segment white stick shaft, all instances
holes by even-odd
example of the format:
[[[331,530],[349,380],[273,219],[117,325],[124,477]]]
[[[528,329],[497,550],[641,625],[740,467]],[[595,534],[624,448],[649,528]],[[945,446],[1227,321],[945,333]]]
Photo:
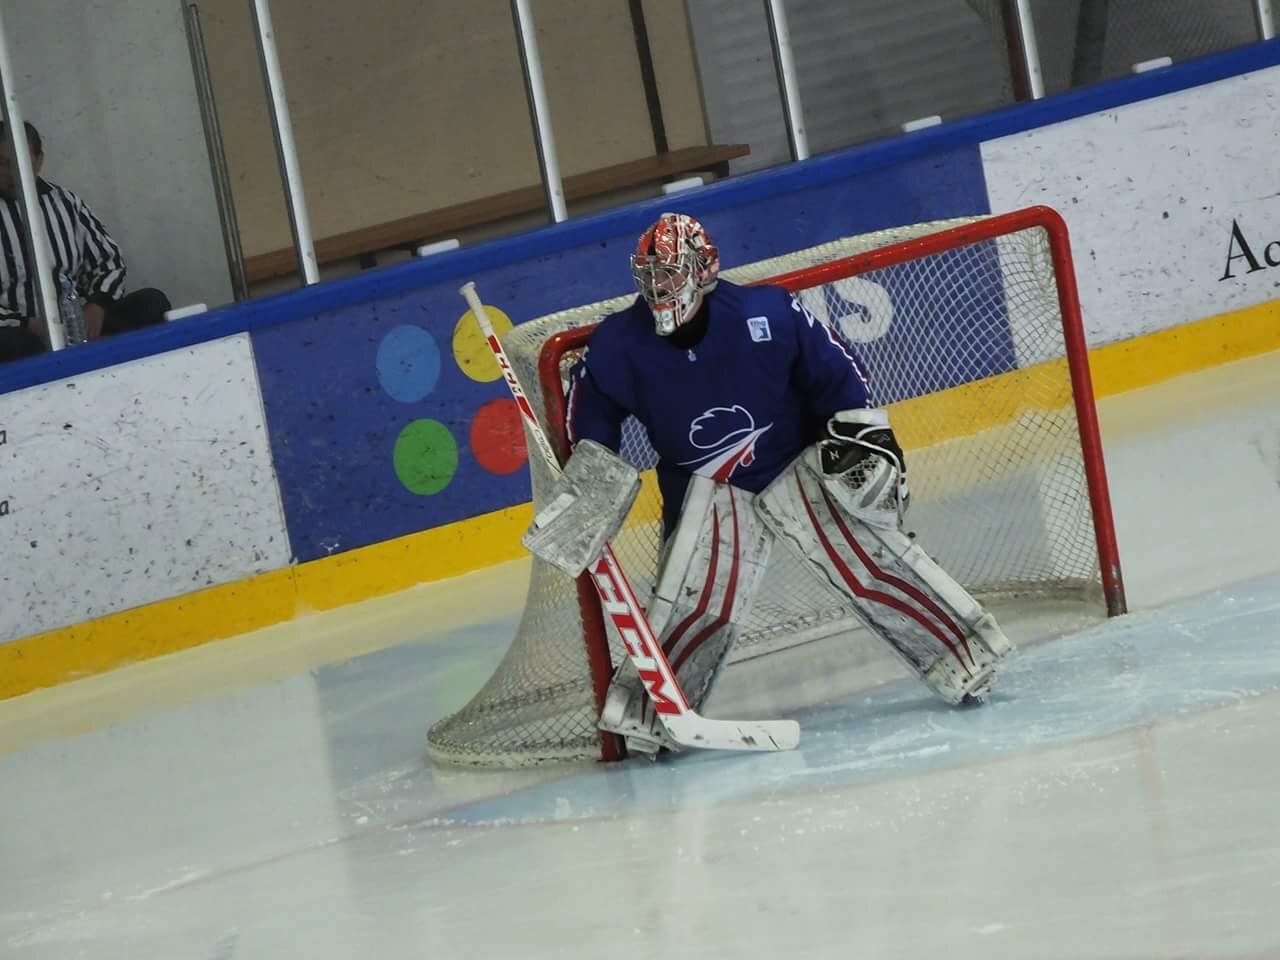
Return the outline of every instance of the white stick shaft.
[[[467,302],[503,374],[504,378],[546,464],[558,475],[561,471],[560,463],[514,371],[496,334],[485,308],[476,292],[474,283],[468,282],[459,291]]]

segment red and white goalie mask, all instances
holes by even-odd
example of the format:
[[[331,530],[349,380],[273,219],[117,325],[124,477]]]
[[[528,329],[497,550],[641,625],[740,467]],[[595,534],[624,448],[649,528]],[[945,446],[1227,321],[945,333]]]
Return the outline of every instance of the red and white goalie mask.
[[[715,287],[719,269],[719,255],[700,222],[687,214],[665,213],[641,236],[632,261],[632,276],[637,289],[651,309],[658,335],[668,336],[697,313],[705,294]]]

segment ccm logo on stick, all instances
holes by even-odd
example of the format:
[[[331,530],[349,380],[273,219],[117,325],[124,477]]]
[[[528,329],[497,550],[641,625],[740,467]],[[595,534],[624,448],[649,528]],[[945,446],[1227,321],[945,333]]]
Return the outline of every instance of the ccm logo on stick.
[[[672,693],[666,690],[666,681],[663,675],[657,668],[657,662],[635,620],[629,604],[620,598],[620,591],[606,562],[602,558],[593,572],[593,577],[597,585],[604,610],[609,616],[633,659],[638,673],[652,697],[655,709],[659,714],[678,715],[684,712],[678,704]]]

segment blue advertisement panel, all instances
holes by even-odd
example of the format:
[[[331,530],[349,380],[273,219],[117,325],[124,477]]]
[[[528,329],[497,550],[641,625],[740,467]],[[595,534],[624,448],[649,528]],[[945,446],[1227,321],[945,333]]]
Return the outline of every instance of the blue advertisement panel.
[[[705,190],[686,198],[638,204],[599,218],[592,242],[540,255],[535,232],[508,262],[423,286],[252,332],[274,457],[295,557],[306,561],[489,512],[528,500],[529,483],[518,419],[492,361],[468,320],[457,286],[475,279],[483,300],[515,323],[629,291],[627,256],[639,232],[661,210],[673,206],[701,217],[719,246],[726,269],[842,237],[907,223],[987,212],[987,194],[976,147],[960,147],[886,167],[777,192],[768,172],[734,181],[734,191]]]

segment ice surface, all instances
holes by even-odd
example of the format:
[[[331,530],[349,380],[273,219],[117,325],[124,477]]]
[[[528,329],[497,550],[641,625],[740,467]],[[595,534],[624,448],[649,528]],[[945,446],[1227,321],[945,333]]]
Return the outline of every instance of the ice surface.
[[[1207,549],[1191,538],[1188,493],[1170,469],[1157,496],[1134,472],[1163,470],[1143,411],[1162,402],[1148,391],[1105,412],[1125,564],[1138,588],[1138,613],[1025,646],[1004,672],[993,700],[981,709],[951,711],[881,661],[859,661],[832,641],[736,667],[708,713],[795,716],[804,730],[798,751],[774,755],[689,754],[671,760],[500,773],[434,769],[423,757],[426,725],[463,703],[491,671],[512,633],[520,599],[495,604],[490,572],[0,704],[0,957],[121,958],[678,957],[863,957],[1100,958],[1280,956],[1280,765],[1280,575],[1268,489],[1278,404],[1260,396],[1256,413],[1215,424],[1201,408],[1183,430],[1156,423],[1179,463],[1207,436],[1236,438],[1217,461],[1233,464],[1253,509],[1223,502],[1209,565],[1169,553]],[[1210,457],[1186,466],[1198,492],[1215,484]],[[1217,374],[1248,386],[1248,369]],[[1201,374],[1202,398],[1220,381]]]

